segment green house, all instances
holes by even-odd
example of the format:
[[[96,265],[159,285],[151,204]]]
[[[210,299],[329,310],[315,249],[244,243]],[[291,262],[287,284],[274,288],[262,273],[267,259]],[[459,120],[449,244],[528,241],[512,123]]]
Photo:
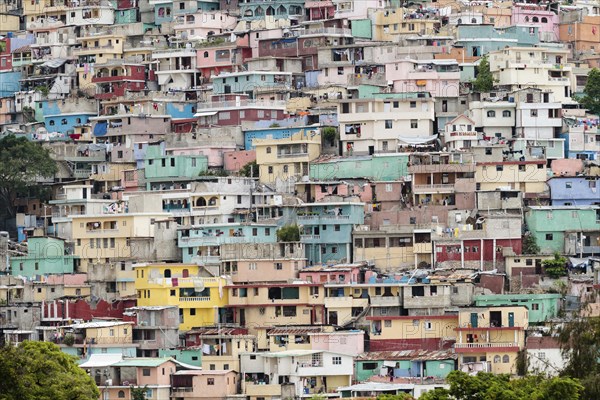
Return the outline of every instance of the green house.
[[[145,172],[145,180],[147,185],[147,189],[151,190],[153,184],[162,182],[183,181],[189,181],[194,179],[208,171],[208,160],[207,156],[199,154],[174,154],[166,150],[163,142],[148,146],[145,156],[144,162]]]
[[[366,156],[361,156],[338,158],[334,158],[327,161],[318,162],[310,164],[310,179],[314,181],[321,181],[347,179],[369,179],[377,181],[388,181],[399,180],[408,175],[408,154],[400,153]]]
[[[65,249],[64,240],[50,237],[32,237],[27,240],[28,252],[26,256],[10,257],[10,269],[11,275],[16,276],[32,277],[37,275],[60,274],[73,274],[79,262],[79,257],[72,255],[65,255]]]
[[[557,317],[560,307],[561,294],[505,294],[503,295],[482,295],[474,296],[475,305],[478,307],[516,306],[525,306],[528,310],[529,324],[536,324],[543,323],[549,319]]]
[[[355,359],[355,381],[362,382],[366,381],[373,376],[380,375],[381,369],[393,368],[395,377],[432,377],[440,379],[444,378],[452,371],[456,369],[456,355],[443,351],[415,350],[403,350],[397,351],[366,352],[360,355]]]
[[[159,357],[163,358],[170,357],[180,362],[190,365],[201,367],[202,365],[201,352],[197,349],[159,349]]]

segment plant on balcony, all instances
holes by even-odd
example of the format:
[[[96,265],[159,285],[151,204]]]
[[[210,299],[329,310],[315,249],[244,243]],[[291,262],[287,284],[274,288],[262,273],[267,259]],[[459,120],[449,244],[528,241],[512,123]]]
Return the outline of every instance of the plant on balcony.
[[[69,347],[73,346],[74,342],[75,344],[75,339],[74,335],[70,334],[66,334],[63,340],[63,344],[64,344]]]
[[[300,231],[298,225],[287,225],[277,230],[277,240],[280,242],[298,242],[300,239]]]

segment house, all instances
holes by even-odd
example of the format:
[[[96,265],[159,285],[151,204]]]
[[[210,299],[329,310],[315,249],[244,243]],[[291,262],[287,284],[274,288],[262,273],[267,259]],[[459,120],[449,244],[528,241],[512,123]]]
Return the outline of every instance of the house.
[[[152,59],[157,62],[157,66],[156,75],[158,79],[158,83],[163,91],[167,91],[170,89],[186,89],[197,86],[200,82],[198,80],[198,74],[196,73],[197,61],[196,50],[192,48],[176,49],[178,48],[171,48],[166,50],[157,50],[152,53]]]
[[[547,183],[550,189],[550,193],[551,205],[555,206],[589,206],[600,205],[600,178],[591,176],[582,176],[568,177],[556,176],[548,179]]]
[[[256,351],[256,336],[247,334],[249,329],[225,326],[215,326],[213,327],[204,327],[191,330],[185,333],[185,349],[195,352],[196,359],[201,359],[201,364],[204,370],[239,370],[239,357],[240,353]]]
[[[138,300],[138,306],[160,306],[175,305],[179,307],[179,329],[185,331],[189,330],[195,327],[210,326],[222,322],[226,322],[226,312],[225,307],[228,302],[228,296],[227,279],[220,277],[208,277],[201,266],[194,264],[136,264],[134,268],[136,275],[135,284]]]
[[[455,118],[446,124],[444,134],[444,143],[449,151],[456,150],[468,149],[472,146],[478,143],[481,137],[480,133],[474,130],[476,125],[475,121],[465,115],[460,115]]]
[[[104,64],[95,64],[95,73],[91,80],[92,83],[96,84],[96,91],[95,98],[102,100],[125,96],[126,91],[133,92],[138,92],[143,91],[146,86],[146,74],[149,73],[150,80],[154,80],[154,71],[148,71],[145,64],[128,62],[121,59],[113,59]]]
[[[265,395],[279,397],[285,394],[301,398],[308,398],[313,395],[321,393],[329,397],[340,387],[351,384],[354,371],[352,356],[321,350],[287,350],[289,351],[254,353],[247,353],[240,356],[242,386],[242,393],[253,398]]]
[[[50,237],[32,237],[27,240],[28,255],[10,258],[10,271],[13,276],[21,276],[32,277],[36,275],[59,274],[70,274],[74,273],[78,265],[79,261],[78,257],[66,254],[65,245],[64,240]]]
[[[600,206],[568,206],[533,206],[525,213],[525,220],[542,254],[552,254],[556,252],[569,255],[588,255],[600,252],[600,233]]]
[[[561,308],[561,302],[562,298],[560,294],[552,294],[515,294],[493,295],[478,295],[474,296],[474,302],[477,307],[488,307],[511,306],[521,305],[526,307],[528,311],[528,321],[530,325],[541,324],[549,320],[557,317]]]
[[[189,370],[175,372],[171,377],[171,395],[179,399],[188,400],[204,399],[221,400],[226,400],[231,396],[237,394],[237,390],[239,382],[239,376],[237,372],[232,370]]]
[[[274,119],[279,120],[287,117],[287,102],[283,100],[258,100],[252,99],[246,94],[225,94],[218,96],[214,96],[207,102],[198,104],[198,112],[194,115],[198,120],[198,126],[201,128],[211,128],[215,125],[220,126],[240,126],[242,121],[257,121]]]
[[[132,320],[135,324],[133,327],[133,343],[138,344],[137,356],[142,357],[158,357],[161,350],[179,346],[179,333],[177,328],[179,321],[179,311],[177,306],[147,306],[145,307],[133,307],[125,309],[124,316],[127,320]]]
[[[515,306],[511,307],[461,308],[458,314],[458,325],[455,329],[457,337],[454,347],[455,351],[458,355],[459,369],[463,371],[476,371],[480,370],[495,373],[517,374],[516,365],[518,352],[525,348],[525,331],[528,327],[528,309],[523,306]]]
[[[443,379],[452,371],[456,369],[456,360],[457,356],[448,350],[431,351],[430,350],[409,350],[368,352],[360,354],[355,358],[355,377],[358,382],[368,381],[371,377],[380,375],[389,376],[388,369],[393,369],[394,378],[426,378]]]
[[[52,330],[45,332],[46,339],[54,342],[60,345],[63,352],[80,357],[87,360],[93,355],[100,353],[120,354],[124,356],[133,357],[136,355],[136,346],[133,342],[132,330],[133,322],[129,322],[114,320],[99,320],[97,321],[85,322],[57,327]]]
[[[568,361],[564,356],[559,342],[555,337],[545,336],[529,336],[526,340],[527,366],[528,372],[533,374],[542,373],[551,376],[557,376],[565,367]]]

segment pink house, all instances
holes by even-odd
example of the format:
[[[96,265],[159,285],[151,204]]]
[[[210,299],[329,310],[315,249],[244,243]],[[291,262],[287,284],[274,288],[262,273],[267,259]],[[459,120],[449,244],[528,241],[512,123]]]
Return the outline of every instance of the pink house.
[[[364,352],[364,331],[360,330],[353,330],[351,331],[321,332],[309,333],[312,350],[323,350],[355,356]]]
[[[385,73],[386,81],[393,81],[394,92],[420,92],[425,91],[430,92],[433,97],[455,97],[459,95],[460,77],[460,72],[458,62],[453,59],[438,59],[434,60],[398,60],[390,64],[386,64]]]
[[[559,16],[552,11],[548,10],[546,5],[522,4],[513,6],[511,20],[512,25],[522,25],[535,26],[539,27],[540,41],[559,41]]]
[[[232,370],[191,370],[189,371],[179,371],[174,374],[172,378],[172,396],[176,398],[185,400],[206,399],[218,400],[219,399],[226,399],[228,396],[237,394],[238,373]]]
[[[249,163],[256,160],[256,150],[240,150],[238,151],[232,151],[224,152],[224,169],[229,172],[239,172],[239,170]]]

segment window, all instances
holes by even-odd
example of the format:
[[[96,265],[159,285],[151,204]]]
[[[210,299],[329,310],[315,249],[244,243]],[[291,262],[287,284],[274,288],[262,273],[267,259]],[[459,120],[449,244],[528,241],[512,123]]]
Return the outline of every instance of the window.
[[[545,237],[546,241],[552,241],[553,239],[553,234],[546,234]]]
[[[510,357],[508,355],[504,355],[502,358],[502,362],[505,363],[509,363],[510,361]]]
[[[268,172],[269,174],[273,174],[273,167],[271,166],[268,167]]]
[[[143,368],[143,376],[150,376],[151,374],[151,370],[148,368]]]
[[[393,125],[393,124],[392,120],[385,120],[385,129],[392,129]]]
[[[339,356],[334,356],[333,358],[332,356],[332,361],[333,365],[341,365],[342,363],[342,358]]]
[[[495,111],[491,110],[489,111],[487,111],[487,117],[492,118],[494,118],[496,115]]]
[[[393,327],[392,326],[392,321],[390,320],[384,320],[384,327],[389,328]]]
[[[410,104],[410,108],[416,108],[417,103],[415,102],[417,101],[411,101]]]
[[[511,111],[507,110],[504,110],[502,114],[504,118],[505,117],[511,117]]]
[[[207,378],[207,385],[211,385],[211,386],[215,384],[214,379],[215,378]]]
[[[281,262],[277,262],[276,264],[275,262],[275,269],[278,270],[282,270],[283,268],[283,264]]]
[[[537,303],[533,303],[532,306],[531,310],[532,309],[533,310],[537,310],[535,311],[539,310],[539,304]]]
[[[530,110],[530,116],[533,117],[537,117],[538,115],[538,110]]]
[[[565,184],[565,188],[567,189],[571,189],[572,187],[572,182],[566,182]]]
[[[284,306],[283,309],[283,316],[288,317],[296,317],[296,307],[294,306]]]
[[[418,120],[410,120],[410,123],[411,129],[417,129],[418,127]]]
[[[118,398],[125,398],[125,392],[123,390],[119,390],[118,393]]]
[[[496,171],[503,171],[503,166],[501,165],[497,165],[496,167]]]
[[[424,324],[424,329],[427,330],[431,330],[433,329],[432,324],[432,322],[430,321],[425,321]]]

